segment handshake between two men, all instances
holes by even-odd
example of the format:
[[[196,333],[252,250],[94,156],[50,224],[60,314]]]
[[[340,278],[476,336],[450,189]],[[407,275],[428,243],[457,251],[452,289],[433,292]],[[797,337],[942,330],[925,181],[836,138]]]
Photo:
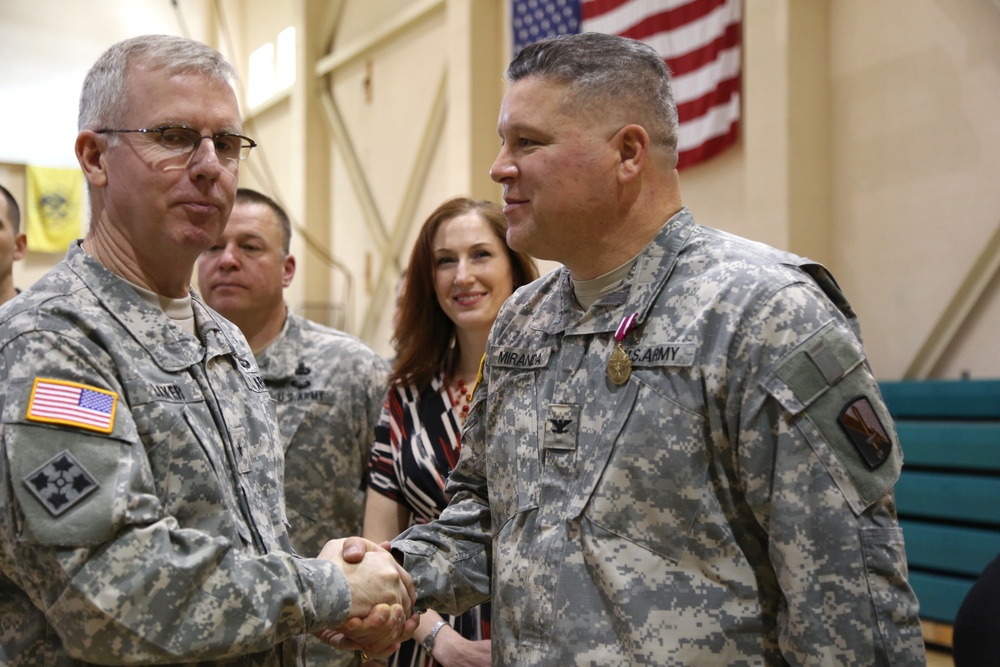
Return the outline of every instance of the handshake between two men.
[[[359,536],[327,541],[318,558],[338,564],[347,579],[351,595],[351,606],[348,620],[339,628],[324,630],[315,634],[323,641],[338,649],[361,651],[366,659],[387,657],[399,648],[400,643],[412,637],[419,621],[419,613],[414,612],[416,598],[412,578],[396,561],[388,550],[389,542],[378,545]]]

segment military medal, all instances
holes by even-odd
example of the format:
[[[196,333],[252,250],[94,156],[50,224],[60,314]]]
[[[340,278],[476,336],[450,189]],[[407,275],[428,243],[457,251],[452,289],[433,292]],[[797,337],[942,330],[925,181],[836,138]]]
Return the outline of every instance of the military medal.
[[[632,329],[639,313],[633,313],[622,320],[614,336],[616,343],[607,366],[607,375],[612,382],[617,385],[623,385],[628,381],[632,368],[629,356],[621,345],[625,337]]]

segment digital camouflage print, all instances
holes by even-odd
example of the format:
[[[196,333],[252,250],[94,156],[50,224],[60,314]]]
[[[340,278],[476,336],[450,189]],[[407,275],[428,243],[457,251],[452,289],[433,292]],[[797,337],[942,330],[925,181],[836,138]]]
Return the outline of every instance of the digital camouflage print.
[[[482,383],[476,391],[458,466],[448,482],[453,502],[437,522],[410,529],[393,545],[414,577],[421,605],[456,612],[492,595],[494,665],[727,665],[924,665],[924,649],[892,492],[903,459],[899,444],[864,353],[854,313],[825,269],[804,259],[697,224],[683,208],[641,253],[624,285],[583,313],[576,304],[568,271],[562,268],[517,292],[503,307],[490,335]],[[620,323],[635,312],[637,324],[621,341],[632,368],[621,387],[610,380],[606,372]],[[855,431],[867,428],[873,436],[859,448]]]
[[[290,538],[295,551],[305,556],[316,556],[328,540],[362,534],[368,459],[386,390],[388,367],[386,361],[355,337],[289,313],[282,331],[256,358],[262,379],[275,400],[285,464],[285,501],[288,512]],[[310,636],[306,641],[306,665],[331,667],[355,664],[353,653],[338,650]]]
[[[282,461],[272,402],[242,333],[192,297],[199,341],[146,304],[130,285],[101,266],[76,243],[62,263],[0,311],[0,375],[5,381],[0,427],[0,654],[7,665],[161,664],[270,666],[299,664],[302,645],[295,636],[343,623],[351,602],[346,580],[335,564],[291,555],[281,491]]]

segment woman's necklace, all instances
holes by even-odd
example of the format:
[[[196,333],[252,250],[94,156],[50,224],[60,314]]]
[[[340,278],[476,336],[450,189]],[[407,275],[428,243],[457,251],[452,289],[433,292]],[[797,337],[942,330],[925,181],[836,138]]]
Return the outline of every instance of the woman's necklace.
[[[468,389],[466,380],[459,378],[454,388],[449,382],[447,385],[453,408],[457,411],[461,423],[464,423],[468,415],[473,395],[474,386]]]

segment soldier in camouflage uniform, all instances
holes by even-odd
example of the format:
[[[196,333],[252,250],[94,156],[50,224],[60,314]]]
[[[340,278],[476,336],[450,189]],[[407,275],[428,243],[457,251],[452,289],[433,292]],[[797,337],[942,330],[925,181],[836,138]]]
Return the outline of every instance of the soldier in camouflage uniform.
[[[525,47],[511,65],[498,127],[503,146],[490,174],[504,187],[510,246],[565,265],[514,294],[495,321],[463,441],[462,457],[447,486],[454,499],[437,522],[412,528],[392,545],[414,578],[420,605],[457,612],[492,596],[494,665],[924,665],[924,650],[892,494],[903,456],[862,346],[856,317],[827,270],[811,261],[696,224],[681,202],[676,166],[677,118],[665,64],[653,50],[633,40],[586,33]]]
[[[239,188],[225,231],[198,261],[199,290],[208,305],[239,326],[253,350],[262,379],[277,403],[277,415],[285,457],[285,499],[290,521],[289,531],[293,547],[301,554],[318,554],[327,540],[361,534],[368,460],[385,393],[388,363],[356,338],[287,312],[282,290],[292,282],[296,265],[290,250],[291,224],[286,212],[272,198],[247,188]],[[307,665],[351,665],[354,655],[333,648],[315,638],[307,639]]]
[[[13,262],[24,258],[26,251],[26,234],[20,228],[20,209],[15,199],[8,189],[0,184],[0,304],[14,298],[19,292],[14,283],[13,270]]]
[[[360,566],[343,562],[341,542],[329,542],[317,558],[302,558],[290,552],[282,493],[282,459],[273,405],[244,336],[187,290],[196,259],[219,235],[233,205],[239,162],[253,144],[242,136],[231,67],[211,48],[182,38],[145,36],[116,44],[95,64],[83,85],[77,155],[89,184],[92,218],[86,239],[71,246],[65,260],[0,312],[0,372],[5,381],[0,418],[0,658],[4,665],[179,664],[278,666],[300,664],[302,643],[295,636],[336,627],[373,609],[390,622],[389,643],[410,605],[405,576],[387,552],[369,553]]]

